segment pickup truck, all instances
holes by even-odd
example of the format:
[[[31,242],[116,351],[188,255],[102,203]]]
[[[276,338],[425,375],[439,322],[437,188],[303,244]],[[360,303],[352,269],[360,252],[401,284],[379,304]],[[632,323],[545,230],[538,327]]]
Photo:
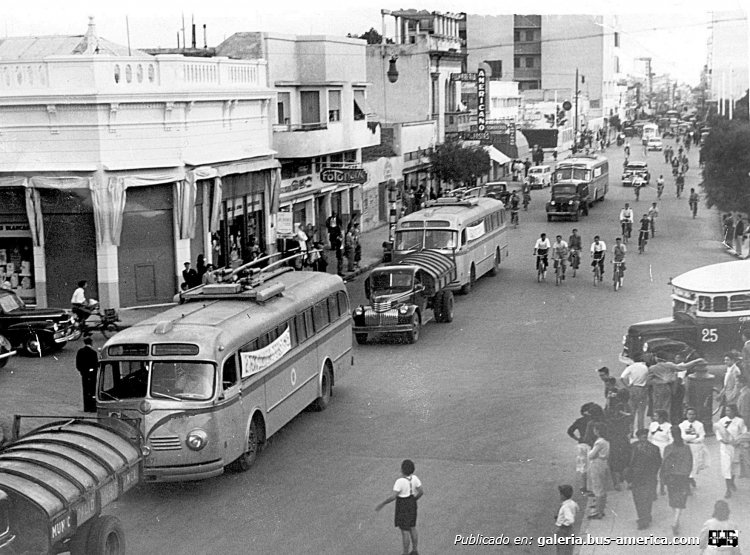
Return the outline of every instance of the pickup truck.
[[[0,555],[33,554],[55,554],[68,551],[73,555],[125,554],[125,537],[121,523],[116,517],[102,514],[102,510],[139,482],[142,471],[142,455],[137,431],[121,421],[110,419],[100,420],[71,418],[41,426],[17,438],[0,450]],[[15,416],[14,436],[18,435],[21,417]]]
[[[365,292],[370,304],[357,306],[353,312],[355,340],[360,344],[366,343],[371,333],[403,333],[407,343],[414,343],[418,340],[421,326],[429,320],[428,308],[437,322],[446,323],[453,321],[454,311],[454,301],[452,291],[445,288],[457,278],[456,265],[452,259],[442,253],[432,250],[423,250],[406,256],[395,263],[382,265],[372,270],[365,282]]]
[[[547,222],[557,219],[571,218],[574,221],[579,221],[581,215],[588,215],[590,203],[592,202],[588,183],[574,180],[568,181],[561,181],[551,187],[551,197],[546,206]]]

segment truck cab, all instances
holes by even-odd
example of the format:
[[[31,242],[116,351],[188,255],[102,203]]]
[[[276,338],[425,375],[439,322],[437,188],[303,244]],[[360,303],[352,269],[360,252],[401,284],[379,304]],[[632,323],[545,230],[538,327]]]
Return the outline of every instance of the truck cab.
[[[588,211],[591,200],[590,197],[589,186],[587,182],[572,180],[566,180],[557,183],[551,187],[551,196],[550,201],[546,203],[547,222],[552,221],[553,218],[568,218],[578,221],[581,215],[588,215]]]
[[[682,342],[694,350],[696,355],[705,358],[710,364],[720,364],[726,351],[742,348],[742,330],[750,328],[750,260],[741,260],[706,266],[689,271],[671,280],[673,313],[671,317],[641,322],[631,325],[623,339],[623,350],[619,360],[626,363],[641,360],[643,353],[650,352],[654,339],[669,339]]]
[[[424,250],[407,255],[394,264],[385,264],[373,269],[365,281],[365,294],[370,304],[357,306],[353,312],[355,338],[360,345],[366,343],[371,333],[402,333],[407,343],[413,343],[418,340],[420,329],[430,318],[430,311],[437,322],[451,322],[453,318],[453,292],[446,287],[456,278],[456,265],[447,255],[431,250]]]

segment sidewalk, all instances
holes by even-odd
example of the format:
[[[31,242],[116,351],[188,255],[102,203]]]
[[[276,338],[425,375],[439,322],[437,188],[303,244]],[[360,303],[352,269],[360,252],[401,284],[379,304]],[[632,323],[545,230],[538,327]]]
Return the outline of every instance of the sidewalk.
[[[613,537],[625,536],[646,538],[651,536],[673,538],[671,528],[672,510],[669,506],[667,496],[660,496],[653,505],[653,524],[647,530],[637,530],[635,508],[630,490],[609,491],[604,519],[598,520],[588,520],[585,516],[586,499],[576,495],[583,517],[581,524],[580,535],[584,537],[588,534],[595,537]],[[681,516],[679,533],[681,537],[698,536],[705,521],[711,518],[715,502],[724,498],[725,484],[720,472],[719,459],[719,445],[715,437],[707,437],[705,442],[710,454],[710,467],[696,476],[697,487],[687,501],[686,507]],[[731,511],[730,520],[739,528],[741,547],[748,549],[750,542],[750,478],[735,478],[738,489],[728,501]],[[580,555],[594,555],[634,553],[640,548],[632,546],[620,546],[586,545],[575,551]],[[680,555],[694,553],[699,553],[697,546],[675,546],[648,545],[642,549],[650,555]]]
[[[347,262],[344,258],[344,282],[349,281],[366,272],[382,261],[383,250],[382,243],[388,240],[388,225],[385,224],[361,234],[362,256],[359,269],[352,272],[346,272]],[[143,320],[153,317],[175,305],[171,304],[154,306],[125,308],[118,311],[120,319],[119,326],[124,329],[130,327]],[[328,263],[327,272],[335,275],[337,271],[337,260],[334,252],[326,249],[325,253]]]

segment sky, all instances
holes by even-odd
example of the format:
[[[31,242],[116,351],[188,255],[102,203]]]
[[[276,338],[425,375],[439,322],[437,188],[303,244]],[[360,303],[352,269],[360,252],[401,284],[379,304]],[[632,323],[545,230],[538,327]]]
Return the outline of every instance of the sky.
[[[59,34],[76,35],[85,33],[89,16],[94,16],[99,36],[124,45],[128,42],[126,16],[130,31],[131,47],[175,47],[183,13],[188,27],[193,16],[198,29],[197,45],[203,46],[202,24],[207,24],[208,46],[214,46],[233,33],[241,31],[268,31],[295,34],[324,34],[344,36],[348,33],[361,33],[372,27],[381,30],[380,9],[418,8],[433,11],[490,14],[512,13],[516,5],[495,0],[432,1],[418,0],[364,0],[349,2],[330,0],[278,0],[263,3],[256,9],[258,2],[219,0],[209,2],[194,0],[132,0],[114,5],[100,0],[28,0],[24,2],[4,2],[0,10],[0,36],[14,36]],[[652,57],[652,70],[657,74],[668,73],[679,81],[696,85],[706,58],[708,6],[717,11],[745,9],[743,0],[627,0],[614,2],[610,0],[526,0],[523,5],[526,13],[541,14],[548,13],[617,14],[621,29],[624,72],[644,73],[643,62],[634,62],[636,57]]]

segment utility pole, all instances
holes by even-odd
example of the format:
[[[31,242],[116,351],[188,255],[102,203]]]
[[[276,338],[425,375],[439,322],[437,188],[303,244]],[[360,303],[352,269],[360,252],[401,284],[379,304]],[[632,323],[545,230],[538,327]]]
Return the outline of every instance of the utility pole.
[[[647,75],[648,79],[648,87],[649,85],[647,103],[649,110],[652,108],[653,86],[652,57],[641,57],[636,59],[646,62]]]
[[[577,151],[578,145],[578,85],[579,73],[578,68],[576,68],[575,77],[575,87],[574,91],[575,99],[575,107],[574,138],[574,152]]]

